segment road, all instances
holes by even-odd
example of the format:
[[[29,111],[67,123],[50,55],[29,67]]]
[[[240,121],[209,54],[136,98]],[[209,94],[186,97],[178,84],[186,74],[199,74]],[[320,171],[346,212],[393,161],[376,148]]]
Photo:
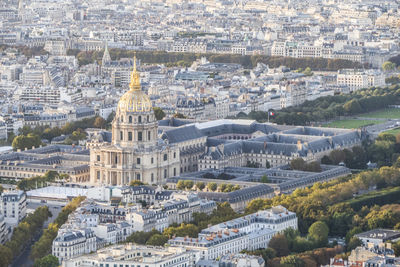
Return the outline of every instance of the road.
[[[28,201],[27,204],[27,213],[32,212],[37,208],[41,206],[48,206],[50,211],[51,211],[52,215],[43,225],[43,229],[46,229],[50,223],[54,222],[60,212],[62,208],[66,203],[44,203]],[[33,266],[33,262],[29,257],[31,249],[30,245],[22,254],[12,265],[14,267],[29,267]],[[40,238],[41,234],[37,237]],[[36,239],[35,242],[37,241]]]
[[[387,120],[386,122],[379,124],[369,126],[365,127],[366,129],[369,133],[377,136],[379,133],[400,127],[400,120],[396,120],[392,119],[394,120]],[[365,119],[364,117],[363,119]]]

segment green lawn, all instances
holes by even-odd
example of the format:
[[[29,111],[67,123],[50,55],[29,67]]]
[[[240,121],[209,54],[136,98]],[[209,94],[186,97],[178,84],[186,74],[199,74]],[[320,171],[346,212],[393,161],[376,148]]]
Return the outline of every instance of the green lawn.
[[[389,109],[385,109],[373,112],[360,115],[359,117],[372,118],[391,119],[400,119],[400,109],[396,108],[387,108]]]
[[[400,128],[394,128],[396,129],[392,129],[384,132],[384,133],[388,133],[396,136],[400,133]]]
[[[330,123],[323,125],[323,127],[342,128],[351,129],[358,128],[369,125],[378,124],[382,123],[385,121],[371,120],[363,120],[351,119],[348,119],[344,120],[340,120],[334,121]]]

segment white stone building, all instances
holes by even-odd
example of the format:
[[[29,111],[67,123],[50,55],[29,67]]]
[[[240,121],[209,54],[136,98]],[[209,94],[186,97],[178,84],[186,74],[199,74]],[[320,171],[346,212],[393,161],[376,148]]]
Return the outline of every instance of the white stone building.
[[[261,211],[242,217],[216,225],[212,226],[201,231],[198,238],[178,237],[169,240],[169,245],[200,251],[200,259],[205,259],[212,260],[231,253],[238,253],[244,249],[253,250],[267,247],[270,240],[275,234],[283,231],[288,228],[297,229],[297,217],[295,213],[289,211],[285,208],[281,206],[277,206],[267,210]]]
[[[118,245],[101,249],[97,253],[73,258],[62,262],[62,267],[74,267],[78,266],[83,267],[90,267],[94,266],[103,267],[123,266],[148,267],[184,267],[182,266],[193,267],[198,258],[198,252],[176,247],[166,247],[168,248],[157,247],[139,246],[131,244],[127,244],[125,245]]]
[[[3,192],[1,196],[0,210],[4,217],[6,223],[12,226],[16,226],[21,220],[25,218],[26,214],[26,193],[20,190],[16,190],[18,191],[13,191]]]
[[[337,85],[343,85],[349,87],[350,91],[353,91],[374,86],[376,87],[385,86],[385,75],[381,71],[377,70],[361,70],[345,69],[343,70],[339,70],[337,76]]]
[[[97,245],[96,236],[93,231],[87,228],[82,230],[60,229],[57,236],[53,241],[52,248],[52,254],[58,258],[60,263],[65,260],[81,255],[96,251],[97,249]]]

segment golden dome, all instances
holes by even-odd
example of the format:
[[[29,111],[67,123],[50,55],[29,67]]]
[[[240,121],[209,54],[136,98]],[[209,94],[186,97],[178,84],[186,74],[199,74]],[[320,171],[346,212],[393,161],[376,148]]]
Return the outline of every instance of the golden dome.
[[[141,90],[140,77],[139,73],[136,68],[136,54],[134,60],[134,68],[131,74],[131,78],[129,86],[130,90],[125,93],[120,99],[118,103],[117,109],[117,113],[126,112],[148,112],[152,110],[152,105],[150,100],[148,96]]]

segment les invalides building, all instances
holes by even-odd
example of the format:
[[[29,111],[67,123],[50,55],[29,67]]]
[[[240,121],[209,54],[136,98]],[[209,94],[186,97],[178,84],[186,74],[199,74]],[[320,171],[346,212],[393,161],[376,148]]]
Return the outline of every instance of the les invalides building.
[[[132,73],[128,91],[120,98],[117,108],[115,117],[112,123],[112,142],[103,144],[99,146],[91,148],[90,155],[90,180],[92,185],[127,185],[134,180],[138,180],[150,184],[163,184],[168,177],[176,176],[180,174],[180,159],[178,147],[169,144],[158,138],[158,123],[155,116],[150,99],[141,89],[140,76],[136,68],[136,56],[134,62],[134,68]]]

